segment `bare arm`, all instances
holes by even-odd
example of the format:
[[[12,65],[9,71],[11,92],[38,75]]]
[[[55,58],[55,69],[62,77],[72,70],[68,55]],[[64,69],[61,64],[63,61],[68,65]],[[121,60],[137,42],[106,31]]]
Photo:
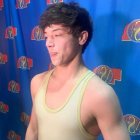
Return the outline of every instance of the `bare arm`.
[[[95,110],[95,115],[99,126],[103,135],[104,139],[105,140],[130,140],[130,137],[124,121],[122,115],[121,109],[119,104],[118,99],[114,91],[111,87],[107,86],[105,86],[105,89],[103,86],[102,90],[102,94],[99,96],[98,101],[97,103],[96,101],[97,110]]]
[[[37,121],[36,116],[34,110],[34,108],[32,108],[32,110],[30,122],[27,129],[26,133],[25,140],[38,140],[38,136],[37,127]]]
[[[41,76],[39,75],[35,76],[31,81],[31,93],[33,105],[32,110],[31,117],[26,133],[25,140],[38,140],[38,130],[37,123],[37,119],[34,106],[34,99],[40,86],[41,80]]]

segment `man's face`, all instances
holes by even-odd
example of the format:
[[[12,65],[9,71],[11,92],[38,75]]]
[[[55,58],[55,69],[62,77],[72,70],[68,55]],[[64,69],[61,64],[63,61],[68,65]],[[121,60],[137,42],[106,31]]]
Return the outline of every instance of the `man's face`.
[[[61,25],[54,24],[50,26],[45,28],[44,33],[44,34],[46,38],[46,45],[52,62],[54,66],[62,65],[66,65],[70,63],[79,53],[81,49],[81,47],[79,45],[78,38],[74,38],[72,34],[70,33],[69,28],[64,27]]]

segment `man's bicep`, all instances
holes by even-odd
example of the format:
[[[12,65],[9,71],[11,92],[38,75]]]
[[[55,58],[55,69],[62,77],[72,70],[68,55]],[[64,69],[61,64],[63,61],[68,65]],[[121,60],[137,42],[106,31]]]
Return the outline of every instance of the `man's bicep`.
[[[101,131],[105,140],[109,140],[113,139],[114,140],[118,140],[118,134],[119,136],[119,140],[129,140],[128,137],[127,128],[126,130],[125,122],[124,124],[121,108],[118,99],[113,90],[109,90],[108,93],[104,93],[107,95],[104,95],[101,99],[99,107],[96,114],[96,118]]]

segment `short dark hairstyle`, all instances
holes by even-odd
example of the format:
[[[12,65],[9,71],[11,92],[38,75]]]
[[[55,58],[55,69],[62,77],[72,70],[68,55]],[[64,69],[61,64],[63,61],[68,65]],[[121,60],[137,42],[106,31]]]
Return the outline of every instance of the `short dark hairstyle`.
[[[57,3],[49,5],[48,7],[41,16],[40,18],[40,22],[39,24],[40,28],[44,31],[45,28],[53,24],[60,24],[65,27],[69,27],[71,32],[72,33],[74,37],[79,37],[80,33],[83,31],[87,31],[89,35],[87,41],[84,46],[86,46],[83,49],[87,46],[92,37],[93,28],[92,21],[87,10],[85,9],[80,7],[77,3],[73,2],[67,3],[59,2],[61,3]]]

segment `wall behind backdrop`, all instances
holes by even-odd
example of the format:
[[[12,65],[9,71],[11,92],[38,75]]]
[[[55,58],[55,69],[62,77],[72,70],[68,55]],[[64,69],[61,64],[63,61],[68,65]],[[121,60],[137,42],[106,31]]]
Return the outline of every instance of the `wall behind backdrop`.
[[[33,76],[49,69],[50,61],[46,47],[44,37],[42,32],[38,26],[40,16],[49,4],[60,2],[69,2],[72,0],[0,0],[0,140],[24,140],[26,129],[28,125],[30,117],[32,104],[30,92],[30,82]],[[77,2],[88,10],[94,21],[94,33],[93,38],[83,55],[84,61],[88,68],[92,70],[105,81],[113,87],[120,101],[123,112],[124,118],[132,140],[140,140],[140,63],[140,0],[73,0],[73,1]],[[98,139],[102,139],[101,135]]]

